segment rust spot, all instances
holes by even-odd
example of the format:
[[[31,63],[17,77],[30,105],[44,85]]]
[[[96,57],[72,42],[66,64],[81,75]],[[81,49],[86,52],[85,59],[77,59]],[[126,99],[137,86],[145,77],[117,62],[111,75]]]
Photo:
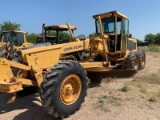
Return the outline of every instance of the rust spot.
[[[16,82],[16,79],[15,78],[11,78],[10,81],[10,83]]]

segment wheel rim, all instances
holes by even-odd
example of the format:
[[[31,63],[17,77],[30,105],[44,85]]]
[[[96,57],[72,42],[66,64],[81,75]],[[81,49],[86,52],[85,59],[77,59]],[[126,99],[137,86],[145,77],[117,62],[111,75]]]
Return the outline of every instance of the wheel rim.
[[[143,67],[145,63],[145,57],[146,56],[142,55],[142,63]]]
[[[138,60],[137,56],[134,60],[134,69],[137,69],[138,67]]]
[[[81,92],[82,84],[81,85],[81,80],[79,76],[75,74],[70,74],[72,75],[68,75],[63,81],[60,88],[60,98],[62,102],[66,105],[70,105],[72,104],[78,99]]]

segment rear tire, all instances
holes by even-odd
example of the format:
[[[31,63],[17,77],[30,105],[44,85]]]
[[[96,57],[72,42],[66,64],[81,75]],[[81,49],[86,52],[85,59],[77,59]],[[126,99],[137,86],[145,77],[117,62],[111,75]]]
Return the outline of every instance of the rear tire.
[[[45,75],[44,76],[44,80],[41,85],[40,88],[40,95],[42,104],[44,108],[49,114],[55,116],[53,117],[58,117],[63,118],[68,116],[74,113],[79,109],[81,105],[84,101],[85,96],[87,95],[88,81],[87,74],[85,70],[78,62],[70,61],[64,61],[57,64],[53,67],[49,69],[49,72]]]
[[[134,69],[136,72],[137,73],[139,69],[139,57],[137,53],[138,52],[130,52],[126,60],[126,68],[129,69]]]
[[[146,60],[146,58],[145,51],[141,50],[139,52],[138,50],[139,60],[139,70],[141,70],[145,68]]]

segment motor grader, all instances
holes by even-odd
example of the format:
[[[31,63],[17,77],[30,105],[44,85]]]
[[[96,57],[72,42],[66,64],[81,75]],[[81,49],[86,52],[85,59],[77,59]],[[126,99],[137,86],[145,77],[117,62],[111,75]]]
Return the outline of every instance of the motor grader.
[[[55,41],[55,38],[57,37],[53,36],[46,36],[45,41],[46,42],[50,42]],[[43,43],[44,43],[43,36],[37,36],[36,43],[35,41],[36,44]]]
[[[26,37],[26,32],[22,31],[15,30],[11,31],[3,31],[1,36],[3,36],[2,39],[1,43],[0,44],[0,57],[4,57],[11,58],[16,51],[22,48],[33,45],[32,43],[27,42]],[[9,44],[14,44],[12,45]],[[10,57],[9,55],[10,53]]]
[[[76,112],[84,101],[85,96],[87,95],[88,81],[88,77],[90,78],[90,82],[96,82],[106,74],[111,71],[117,70],[121,70],[126,72],[131,71],[135,74],[139,69],[143,69],[145,65],[145,53],[142,51],[137,51],[137,43],[135,39],[129,37],[129,24],[128,20],[126,16],[116,11],[112,11],[105,13],[92,16],[95,20],[96,30],[96,37],[86,38],[81,39],[74,37],[73,31],[74,27],[67,24],[72,39],[73,40],[67,43],[57,44],[45,43],[45,31],[48,29],[54,29],[54,26],[44,26],[44,41],[43,45],[38,46],[38,44],[31,47],[25,48],[17,51],[17,56],[16,60],[10,61],[4,58],[0,58],[0,92],[10,93],[14,96],[10,99],[10,103],[14,101],[16,97],[16,93],[19,91],[23,91],[24,87],[31,87],[29,86],[39,87],[40,91],[40,96],[42,105],[47,112],[51,115],[62,118],[70,115]],[[15,77],[13,74],[14,69],[10,68],[16,68],[17,73]]]
[[[65,37],[61,37],[62,33],[64,34],[68,34],[67,32],[69,31],[68,27],[65,25],[59,25],[45,26],[45,24],[42,25],[42,30],[43,36],[37,36],[36,43],[36,44],[41,43],[49,42],[53,45],[54,44],[59,44],[66,43],[70,41],[71,41],[71,37],[69,36]],[[75,26],[71,26],[71,28],[72,32],[77,29]]]

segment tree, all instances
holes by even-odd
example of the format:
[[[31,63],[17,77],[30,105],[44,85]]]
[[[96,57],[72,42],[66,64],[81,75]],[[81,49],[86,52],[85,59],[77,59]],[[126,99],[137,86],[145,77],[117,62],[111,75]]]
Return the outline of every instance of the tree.
[[[138,39],[137,40],[137,45],[140,46],[144,46],[145,45],[143,41]]]
[[[155,44],[155,41],[156,35],[149,33],[151,34],[148,34],[146,35],[144,40],[147,45],[151,44]]]
[[[71,41],[72,38],[71,37],[68,33],[64,32],[60,32],[59,35],[59,41],[60,39],[59,43],[63,43]]]
[[[28,34],[27,37],[27,41],[33,43],[35,43],[38,35],[34,33],[30,33],[32,34]]]
[[[5,21],[7,22],[2,22],[4,23],[0,24],[0,32],[5,31],[16,30],[20,30],[21,25],[16,23],[13,23],[9,21]]]
[[[59,33],[59,43],[63,43],[71,41],[71,37],[70,34],[69,34],[66,32],[62,32],[64,31],[60,32]],[[47,34],[49,36],[56,36],[56,32],[52,31],[48,31]]]
[[[155,37],[155,44],[156,44],[160,45],[160,33],[157,33]]]

